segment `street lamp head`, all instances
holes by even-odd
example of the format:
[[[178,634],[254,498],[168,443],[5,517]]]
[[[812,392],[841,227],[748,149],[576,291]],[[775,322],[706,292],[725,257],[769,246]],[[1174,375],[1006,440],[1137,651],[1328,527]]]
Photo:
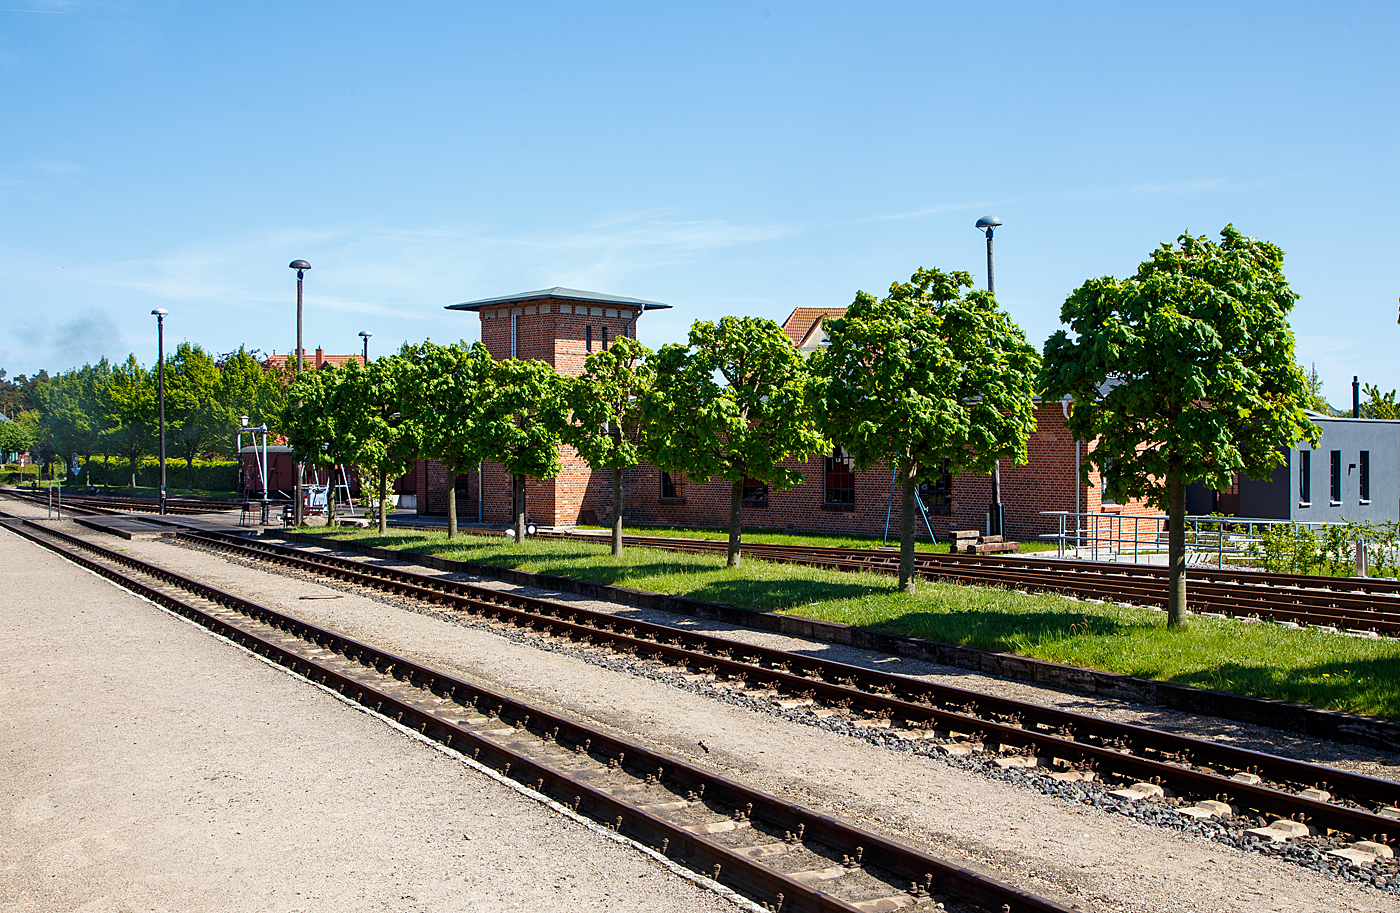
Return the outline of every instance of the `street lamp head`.
[[[978,219],[975,227],[980,230],[989,230],[1001,226],[1002,222],[999,218],[992,216],[985,216]]]
[[[372,333],[368,331],[360,331],[357,335],[365,339],[372,337]]]
[[[248,427],[249,421],[249,417],[246,415],[241,415],[240,418],[242,427]]]
[[[156,308],[151,311],[151,314],[157,316],[158,318],[162,318],[168,314],[168,310],[161,308]]]
[[[311,268],[311,264],[304,260],[294,260],[289,264],[289,268],[298,270],[299,271],[306,270]]]

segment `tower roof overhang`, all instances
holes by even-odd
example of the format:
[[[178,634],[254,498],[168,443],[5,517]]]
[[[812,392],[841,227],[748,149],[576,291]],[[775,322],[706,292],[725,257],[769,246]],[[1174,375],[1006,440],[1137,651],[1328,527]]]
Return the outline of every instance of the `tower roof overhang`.
[[[660,302],[602,294],[596,292],[558,287],[472,301],[446,306],[446,310],[479,311],[483,308],[547,299],[557,299],[574,300],[618,306],[639,307],[643,310],[668,309],[673,306]]]

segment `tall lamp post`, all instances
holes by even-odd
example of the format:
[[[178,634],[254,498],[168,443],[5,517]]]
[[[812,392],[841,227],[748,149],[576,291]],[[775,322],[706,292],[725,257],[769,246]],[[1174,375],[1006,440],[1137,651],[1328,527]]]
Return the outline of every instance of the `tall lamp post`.
[[[160,472],[159,495],[159,514],[165,516],[167,511],[166,454],[164,396],[163,318],[169,313],[165,308],[152,309],[151,314],[157,317],[158,327],[158,391],[159,413],[159,458]]]
[[[989,535],[1003,535],[1004,511],[1000,498],[999,460],[994,462],[992,477],[992,489],[988,525]],[[994,295],[993,240],[994,229],[1002,225],[1000,218],[992,216],[985,216],[978,219],[975,228],[985,231],[987,254],[987,291]]]
[[[362,338],[364,346],[364,357],[363,355],[364,364],[367,368],[368,360],[368,343],[369,339],[373,334],[368,331],[361,331],[357,334]]]
[[[303,286],[304,272],[312,267],[306,260],[293,260],[288,267],[297,271],[297,323],[296,362],[298,375],[303,369]],[[303,521],[303,486],[304,464],[299,462],[296,467],[293,516],[294,525],[301,526]]]

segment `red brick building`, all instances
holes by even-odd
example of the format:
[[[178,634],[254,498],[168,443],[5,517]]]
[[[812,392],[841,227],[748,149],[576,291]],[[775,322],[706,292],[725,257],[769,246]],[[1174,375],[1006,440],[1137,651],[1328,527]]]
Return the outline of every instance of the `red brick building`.
[[[483,342],[495,358],[537,358],[550,364],[562,374],[578,375],[587,356],[621,334],[635,337],[636,322],[646,310],[669,307],[660,303],[556,288],[450,306],[452,310],[474,311],[480,316]],[[899,528],[898,499],[891,501],[892,472],[885,465],[857,473],[839,451],[792,465],[803,472],[804,482],[783,493],[753,486],[743,504],[745,527],[880,535],[889,517],[891,531]],[[1104,502],[1096,473],[1085,486],[1076,480],[1076,450],[1081,460],[1085,449],[1069,436],[1060,402],[1036,403],[1037,428],[1030,440],[1026,465],[1003,464],[1001,471],[1006,536],[1026,540],[1057,530],[1058,518],[1041,515],[1045,511],[1121,514],[1157,513],[1136,502],[1122,505]],[[728,482],[697,483],[665,474],[645,464],[624,473],[624,511],[630,522],[718,527],[728,524],[730,489]],[[607,522],[612,514],[611,473],[593,473],[571,448],[563,447],[563,469],[554,480],[527,482],[527,514],[531,521],[546,527]],[[927,481],[920,490],[933,534],[940,537],[953,529],[985,529],[991,494],[991,476],[966,474]],[[501,467],[486,463],[480,477],[474,472],[457,477],[459,516],[475,516],[479,498],[485,522],[509,522],[511,481]],[[825,342],[824,320],[844,314],[844,308],[797,308],[783,326],[797,348],[810,352]],[[450,475],[436,463],[421,460],[415,471],[419,514],[445,514]]]

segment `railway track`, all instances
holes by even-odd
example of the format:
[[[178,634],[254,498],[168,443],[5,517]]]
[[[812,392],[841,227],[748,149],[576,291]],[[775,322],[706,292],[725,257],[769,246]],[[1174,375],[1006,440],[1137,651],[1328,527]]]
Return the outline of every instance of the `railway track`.
[[[645,747],[300,620],[171,571],[31,521],[6,520],[6,528],[236,642],[258,654],[455,749],[525,786],[777,911],[858,911],[971,909],[1001,913],[1068,913],[1068,908],[902,844],[769,795]]]
[[[572,603],[506,593],[486,587],[224,534],[184,533],[181,540],[254,561],[273,564],[397,596],[406,596],[571,641],[608,646],[625,654],[666,663],[717,684],[771,698],[790,708],[805,706],[820,714],[844,713],[855,724],[890,730],[908,739],[934,739],[950,753],[992,752],[1012,766],[1040,766],[1065,777],[1097,778],[1150,793],[1160,786],[1185,814],[1222,813],[1219,801],[1250,817],[1298,819],[1321,832],[1332,831],[1374,841],[1400,839],[1400,783],[1228,745],[797,654],[583,609]]]
[[[61,499],[61,509],[82,515],[136,513],[159,513],[158,500],[115,496],[67,495]],[[239,506],[235,503],[219,499],[188,498],[168,498],[166,508],[167,515],[187,515],[234,510]],[[48,498],[40,493],[11,489],[4,494],[42,506],[48,506]]]
[[[1400,634],[1400,582],[1363,578],[1342,578],[1195,569],[1188,571],[1188,596],[1194,612],[1396,636]],[[1161,568],[1104,562],[1060,561],[988,555],[980,556],[916,552],[915,573],[926,579],[970,584],[991,585],[1155,607],[1166,604],[1167,571]],[[744,554],[756,559],[849,571],[869,571],[894,574],[898,571],[898,550],[744,544]],[[726,541],[624,535],[624,545],[684,553],[712,554],[726,552]],[[540,536],[598,542],[601,537],[568,533],[544,533]]]

